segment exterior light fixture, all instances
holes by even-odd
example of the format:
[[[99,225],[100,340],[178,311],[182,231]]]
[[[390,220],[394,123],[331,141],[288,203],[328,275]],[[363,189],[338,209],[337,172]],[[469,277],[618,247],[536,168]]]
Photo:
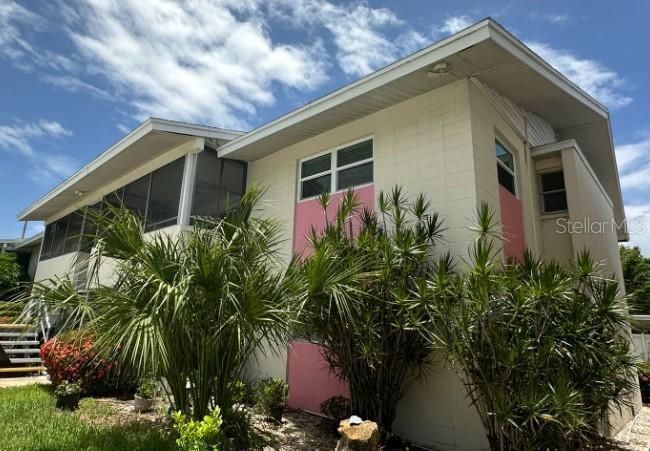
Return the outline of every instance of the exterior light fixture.
[[[434,78],[440,77],[450,72],[452,68],[451,64],[443,61],[435,64],[427,73],[427,77]]]

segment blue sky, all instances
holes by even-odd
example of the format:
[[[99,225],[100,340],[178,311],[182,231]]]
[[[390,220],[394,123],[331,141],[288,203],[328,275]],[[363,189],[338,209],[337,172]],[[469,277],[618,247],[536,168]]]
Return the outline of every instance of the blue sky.
[[[296,107],[487,16],[491,16],[610,109],[628,218],[643,218],[650,226],[650,87],[647,82],[650,65],[646,19],[650,12],[650,2],[629,0],[615,9],[610,1],[571,2],[561,1],[408,1],[346,2],[307,0],[190,0],[177,3],[171,0],[69,0],[29,1],[0,0],[0,154],[1,168],[0,237],[19,236],[22,225],[14,219],[16,214],[149,116],[155,116],[243,130],[254,128]],[[633,234],[631,243],[641,245],[650,256],[650,233]],[[42,225],[30,224],[29,233],[37,232]]]

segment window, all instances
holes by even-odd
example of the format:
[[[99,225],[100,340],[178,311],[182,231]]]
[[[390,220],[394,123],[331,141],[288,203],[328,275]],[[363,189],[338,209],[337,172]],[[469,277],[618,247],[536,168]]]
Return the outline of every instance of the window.
[[[246,165],[242,162],[231,160],[222,160],[221,188],[220,193],[220,210],[225,212],[231,206],[238,204],[245,190]]]
[[[97,228],[94,223],[91,215],[87,213],[89,210],[93,210],[96,212],[101,212],[102,206],[102,202],[98,202],[94,204],[83,208],[83,213],[85,217],[82,236],[82,241],[79,249],[83,252],[90,252],[94,244],[94,237],[97,233]]]
[[[516,189],[515,166],[514,158],[511,152],[506,149],[498,140],[495,144],[497,163],[497,171],[499,184],[502,186],[514,195],[516,195]]]
[[[122,201],[124,189],[123,187],[119,188],[112,192],[104,196],[104,202],[118,208],[122,206]]]
[[[54,222],[47,225],[45,230],[41,253],[40,260],[57,257],[64,254],[78,251],[81,238],[83,231],[84,216],[81,212],[76,211]]]
[[[540,183],[542,202],[542,213],[554,213],[567,211],[567,204],[565,184],[563,175],[563,171],[557,171],[541,174],[540,175]]]
[[[150,174],[125,186],[123,194],[123,205],[139,218],[144,219],[145,217],[151,177]]]
[[[300,165],[300,200],[320,195],[325,192],[339,191],[373,182],[373,140],[368,140],[347,147],[306,160],[302,161]]]
[[[185,158],[181,158],[155,171],[151,174],[151,178],[145,225],[145,231],[149,231],[168,226],[176,223],[178,214],[183,174]]]
[[[44,233],[43,241],[40,255],[40,259],[43,260],[49,257],[51,252],[52,242],[54,237],[55,229],[55,223],[51,223],[46,226]]]
[[[65,236],[63,253],[77,252],[79,249],[79,245],[83,229],[84,217],[81,212],[74,212],[68,216],[67,230]]]
[[[61,256],[64,252],[64,245],[66,233],[67,228],[68,216],[66,216],[58,220],[57,220],[54,226],[54,234],[52,240],[52,244],[50,254],[51,257]]]
[[[222,217],[227,207],[238,202],[245,191],[245,183],[246,163],[238,161],[218,158],[216,152],[211,150],[206,150],[198,154],[197,166],[191,212],[191,216]]]

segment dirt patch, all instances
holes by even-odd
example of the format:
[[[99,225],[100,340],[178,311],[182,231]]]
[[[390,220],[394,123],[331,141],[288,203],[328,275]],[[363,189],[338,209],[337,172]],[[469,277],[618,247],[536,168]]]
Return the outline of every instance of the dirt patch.
[[[335,448],[338,436],[333,430],[330,422],[326,419],[299,411],[290,411],[285,413],[281,424],[266,419],[263,415],[253,414],[252,418],[254,427],[263,435],[272,437],[272,444],[264,448],[265,451],[330,451]],[[152,426],[167,429],[171,429],[171,419],[166,415],[167,404],[160,400],[156,400],[152,411],[145,413],[137,413],[133,411],[133,401],[113,398],[87,398],[82,401],[79,417],[85,422],[102,427],[118,425],[124,425],[134,422],[149,422]]]
[[[267,421],[262,415],[253,415],[253,425],[262,432],[272,434],[276,439],[272,446],[265,447],[264,451],[332,451],[335,447],[339,436],[334,431],[329,420],[299,411],[284,412],[282,424],[278,424],[272,421]]]
[[[81,401],[81,407],[79,411],[80,419],[88,423],[98,426],[104,426],[125,425],[134,422],[144,422],[151,423],[156,426],[165,427],[171,426],[171,420],[165,415],[166,411],[166,406],[162,401],[158,400],[154,403],[154,407],[152,411],[144,413],[136,413],[133,409],[133,400],[122,400],[114,398],[86,398]]]

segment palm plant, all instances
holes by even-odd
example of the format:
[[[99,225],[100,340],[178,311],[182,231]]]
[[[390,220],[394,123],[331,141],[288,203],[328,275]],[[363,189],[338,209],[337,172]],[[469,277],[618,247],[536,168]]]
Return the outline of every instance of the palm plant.
[[[87,290],[79,291],[68,278],[48,280],[34,284],[32,294],[43,301],[34,305],[61,313],[60,328],[79,329],[93,335],[99,357],[116,359],[126,369],[141,377],[151,374],[164,378],[174,409],[189,413],[200,420],[218,405],[227,420],[233,402],[232,381],[239,379],[254,351],[261,349],[265,342],[279,345],[285,342],[292,320],[296,277],[293,264],[281,272],[276,250],[278,243],[278,224],[273,220],[257,217],[252,213],[262,193],[251,189],[222,219],[200,218],[192,229],[174,237],[158,232],[145,236],[142,231],[140,218],[125,209],[105,206],[103,214],[89,209],[88,215],[97,229]],[[110,265],[113,269],[110,284],[99,278],[100,272]]]
[[[476,408],[483,423],[491,450],[574,449],[594,443],[613,409],[629,407],[629,395],[635,387],[635,364],[624,332],[630,327],[618,293],[618,281],[600,276],[598,266],[587,252],[580,253],[570,267],[565,269],[554,263],[543,263],[528,253],[521,262],[501,263],[499,243],[492,212],[485,204],[477,212],[477,238],[470,250],[468,271],[459,275],[442,267],[426,285],[422,285],[416,297],[428,303],[433,321],[433,341],[442,347],[453,367],[467,387],[469,399]]]
[[[377,422],[384,431],[390,431],[396,414],[397,403],[430,362],[431,348],[422,332],[427,326],[428,318],[420,303],[411,301],[409,295],[436,268],[432,262],[433,249],[442,232],[441,222],[436,214],[431,213],[429,203],[421,194],[409,203],[397,186],[387,197],[383,192],[378,197],[378,214],[360,208],[355,194],[350,191],[344,196],[333,217],[328,217],[329,194],[323,194],[320,199],[326,222],[325,230],[320,234],[313,230],[310,237],[314,252],[301,263],[308,292],[302,308],[302,335],[321,345],[326,359],[333,371],[348,383],[351,394],[352,409],[354,413]]]

